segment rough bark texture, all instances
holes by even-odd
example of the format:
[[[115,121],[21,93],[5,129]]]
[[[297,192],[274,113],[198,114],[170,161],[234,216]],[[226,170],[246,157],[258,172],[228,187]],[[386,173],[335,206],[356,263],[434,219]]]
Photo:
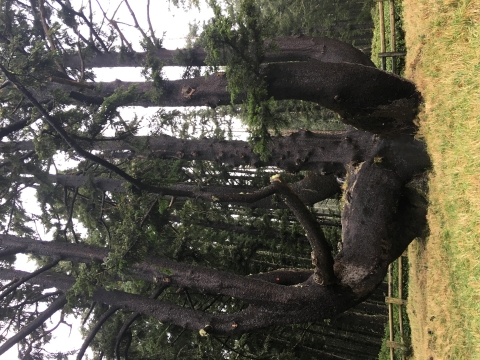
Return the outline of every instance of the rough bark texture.
[[[268,84],[268,96],[272,96],[277,100],[295,99],[313,101],[340,114],[344,122],[363,130],[385,135],[412,134],[416,128],[414,120],[420,100],[420,96],[413,83],[387,72],[363,65],[347,63],[326,63],[316,60],[306,62],[270,64],[264,66],[263,72]],[[102,104],[104,99],[120,89],[126,90],[134,85],[137,96],[136,99],[125,105],[150,106],[209,106],[228,105],[231,101],[230,94],[226,91],[227,83],[225,76],[210,76],[164,82],[162,89],[163,94],[160,99],[152,100],[148,93],[153,90],[151,82],[134,83],[118,81],[91,84],[95,89],[79,89],[66,85],[56,84],[43,90],[47,92],[59,87],[68,92],[71,99],[90,104]],[[37,98],[42,102],[48,99],[38,93]],[[185,96],[185,88],[195,89]],[[236,99],[238,103],[243,102],[243,96]]]
[[[40,327],[56,312],[62,309],[67,303],[66,296],[62,295],[56,300],[33,321],[23,328],[16,334],[4,342],[0,347],[0,356],[7,351],[13,346],[25,338],[34,331]],[[27,276],[28,272],[23,275]],[[0,277],[2,274],[0,270]]]
[[[320,60],[326,62],[345,62],[356,63],[368,66],[375,66],[369,57],[353,46],[340,41],[324,37],[318,37],[301,36],[297,37],[285,37],[272,39],[265,42],[266,47],[273,43],[275,50],[267,52],[264,60],[266,63],[275,62],[304,61],[311,59]],[[142,52],[121,54],[114,52],[94,54],[94,55],[85,59],[84,66],[88,68],[105,67],[142,67],[148,53]],[[159,59],[167,66],[205,66],[206,52],[201,48],[196,48],[189,50],[178,50],[156,49],[149,54]],[[63,56],[64,65],[68,67],[80,68],[81,64],[78,54],[67,54]],[[188,63],[183,63],[177,59],[188,56],[189,60]]]
[[[167,135],[162,135],[154,137],[135,137],[124,140],[112,141],[82,141],[77,142],[86,149],[102,151],[103,157],[125,159],[142,158],[149,157],[167,159],[202,160],[213,161],[233,167],[244,166],[262,167],[267,166],[274,166],[288,171],[295,172],[306,170],[329,172],[332,168],[336,170],[341,169],[331,164],[346,164],[353,160],[362,161],[380,152],[379,156],[387,158],[398,166],[416,171],[421,171],[431,165],[425,150],[425,144],[408,136],[400,136],[391,140],[379,138],[367,132],[350,130],[338,133],[317,133],[301,130],[288,136],[278,137],[273,137],[269,147],[271,155],[269,161],[262,161],[259,155],[254,153],[252,148],[248,142],[237,140],[227,141],[207,138],[188,140],[175,138]],[[1,152],[26,151],[35,150],[32,141],[0,143]],[[340,171],[344,172],[343,166]]]
[[[132,276],[148,281],[159,281],[183,288],[196,289],[207,294],[222,294],[244,300],[252,305],[240,313],[214,315],[157,302],[135,295],[118,292],[107,292],[100,287],[94,292],[93,300],[152,316],[163,322],[169,322],[189,329],[200,330],[208,323],[210,332],[218,334],[242,333],[267,326],[312,321],[332,317],[359,303],[375,289],[385,276],[388,264],[397,254],[401,247],[388,246],[389,241],[401,240],[403,250],[425,224],[425,209],[415,210],[416,205],[410,201],[411,195],[401,199],[401,182],[398,175],[371,162],[351,168],[347,192],[360,187],[366,192],[353,193],[345,206],[344,217],[350,214],[351,220],[348,226],[358,229],[358,237],[352,231],[345,231],[343,251],[335,258],[334,271],[341,283],[329,286],[318,286],[311,277],[296,286],[283,286],[269,281],[273,280],[263,276],[263,280],[226,273],[202,267],[179,263],[166,259],[149,259],[132,267]],[[107,254],[107,249],[81,245],[35,241],[2,234],[0,244],[5,247],[22,245],[28,247],[24,252],[50,256],[57,255],[66,260],[79,261],[102,261]],[[31,280],[44,285],[56,287],[61,290],[68,289],[74,280],[64,275],[47,276],[43,274]],[[368,230],[369,224],[378,220],[374,216],[384,221],[375,235]],[[412,210],[417,216],[416,222],[404,231],[405,221]],[[0,275],[3,279],[12,277],[12,270],[1,270]],[[305,274],[292,273],[290,279],[305,280]],[[378,206],[372,198],[373,188],[375,197],[380,197]],[[384,229],[394,229],[393,236]],[[364,222],[367,215],[369,222]],[[384,211],[377,211],[377,207]],[[275,273],[276,280],[279,274]]]

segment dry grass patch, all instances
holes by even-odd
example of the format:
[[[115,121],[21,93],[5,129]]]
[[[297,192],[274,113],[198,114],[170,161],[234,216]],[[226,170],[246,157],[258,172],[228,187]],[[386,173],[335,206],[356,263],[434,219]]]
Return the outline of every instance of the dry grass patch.
[[[412,330],[412,339],[416,359],[480,359],[480,142],[480,1],[462,0],[403,0],[406,33],[407,55],[406,76],[417,84],[424,97],[425,105],[419,117],[422,137],[426,140],[433,165],[429,183],[429,197],[430,203],[428,217],[431,234],[424,244],[417,243],[412,245],[409,252],[411,262],[409,312]]]

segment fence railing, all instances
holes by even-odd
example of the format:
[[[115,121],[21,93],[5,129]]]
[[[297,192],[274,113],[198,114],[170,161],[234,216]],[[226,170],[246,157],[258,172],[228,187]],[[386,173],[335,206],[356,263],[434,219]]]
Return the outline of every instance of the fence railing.
[[[406,348],[404,341],[402,308],[407,305],[407,301],[403,297],[403,278],[402,257],[396,260],[398,272],[398,297],[393,297],[392,264],[388,269],[388,295],[384,301],[388,304],[389,322],[389,340],[386,344],[390,351],[390,359],[394,360],[394,351],[397,350],[401,351],[402,360],[404,360]],[[380,52],[378,56],[381,60],[381,66],[382,70],[386,70],[387,65],[386,58],[392,57],[392,65],[391,72],[397,73],[395,58],[405,56],[406,52],[400,52],[396,51],[395,36],[395,11],[394,0],[374,0],[378,5],[380,29]],[[385,12],[384,3],[388,2],[389,7],[390,33],[390,51],[386,50],[385,25]],[[394,304],[398,310],[398,314],[400,342],[394,340],[394,321],[393,317],[394,311]],[[402,256],[406,256],[405,252]]]
[[[381,59],[381,66],[382,70],[386,70],[386,57],[392,57],[392,72],[395,73],[397,72],[395,58],[404,56],[407,54],[404,52],[397,52],[395,42],[395,11],[394,0],[373,0],[378,3],[379,16],[380,28],[380,42],[381,40],[380,48],[380,52],[378,55]],[[385,1],[389,3],[390,29],[390,51],[386,52],[385,27],[385,16],[384,5]]]

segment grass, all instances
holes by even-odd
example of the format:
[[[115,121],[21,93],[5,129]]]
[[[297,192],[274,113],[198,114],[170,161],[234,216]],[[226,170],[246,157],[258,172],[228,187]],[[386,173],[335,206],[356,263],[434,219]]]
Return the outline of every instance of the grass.
[[[377,4],[372,11],[372,17],[375,25],[372,43],[372,60],[378,68],[381,68],[381,60],[377,54],[381,52],[380,35],[380,18]],[[405,51],[405,42],[403,26],[403,8],[401,2],[395,2],[395,39],[396,51]],[[409,321],[406,308],[404,305],[402,308],[403,330],[403,342],[406,347],[406,351],[394,350],[394,356],[395,360],[401,360],[403,355],[408,357],[411,353],[411,334]],[[389,5],[386,1],[384,4],[384,15],[386,51],[391,51],[390,38],[390,28],[391,26],[389,12]],[[390,338],[388,321],[385,326],[385,334],[380,351],[378,360],[390,360],[390,351],[386,343]],[[401,342],[399,322],[399,313],[397,305],[393,305],[393,327],[394,341]],[[405,299],[408,294],[408,262],[405,258],[401,258],[403,269],[403,292],[402,297]],[[392,265],[393,297],[398,297],[398,266],[396,261]],[[403,74],[405,67],[405,63],[404,58],[396,58],[396,74]],[[392,70],[392,58],[387,58],[386,65],[387,72]]]
[[[403,0],[407,52],[405,76],[416,83],[424,98],[424,106],[419,116],[420,135],[426,142],[434,166],[429,175],[429,202],[428,219],[430,234],[427,239],[414,242],[409,249],[410,274],[408,306],[415,359],[480,359],[480,128],[480,2],[471,0]]]

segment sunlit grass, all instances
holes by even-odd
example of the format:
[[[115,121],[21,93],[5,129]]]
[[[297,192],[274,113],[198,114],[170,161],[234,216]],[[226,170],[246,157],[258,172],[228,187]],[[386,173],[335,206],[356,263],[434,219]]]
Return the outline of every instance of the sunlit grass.
[[[409,249],[410,271],[409,311],[415,359],[480,359],[480,137],[480,2],[463,0],[403,0],[407,49],[406,76],[416,83],[426,102],[419,118],[421,128],[420,135],[426,142],[434,165],[429,177],[429,206],[428,217],[430,235],[423,243],[415,242]]]

